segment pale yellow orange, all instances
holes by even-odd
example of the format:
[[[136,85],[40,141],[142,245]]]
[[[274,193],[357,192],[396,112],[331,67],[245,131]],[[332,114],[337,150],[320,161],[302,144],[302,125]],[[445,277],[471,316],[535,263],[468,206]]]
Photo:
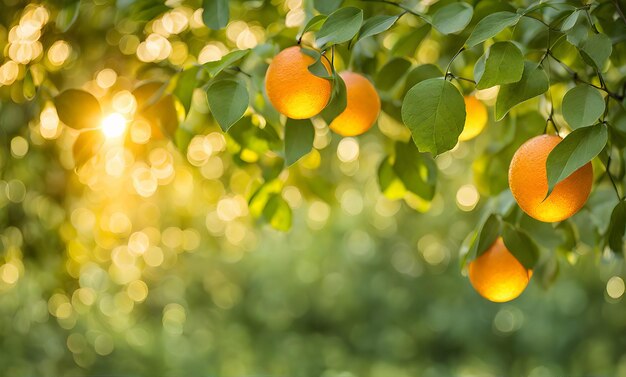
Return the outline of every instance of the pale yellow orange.
[[[466,118],[463,130],[459,137],[459,141],[466,141],[474,138],[480,134],[486,126],[488,119],[488,114],[485,105],[479,100],[473,96],[465,96],[464,99],[466,110]]]

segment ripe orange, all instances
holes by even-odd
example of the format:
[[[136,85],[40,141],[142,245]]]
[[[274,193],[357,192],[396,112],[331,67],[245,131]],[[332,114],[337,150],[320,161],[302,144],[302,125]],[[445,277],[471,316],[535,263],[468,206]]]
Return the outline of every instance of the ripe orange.
[[[510,252],[504,244],[503,240],[500,236],[490,248],[469,264],[469,278],[471,283],[474,288],[480,295],[489,300],[495,302],[505,302],[510,301],[518,297],[525,289],[533,272],[526,269]]]
[[[292,119],[305,119],[316,115],[324,109],[331,96],[331,84],[329,80],[315,76],[307,68],[315,61],[312,57],[302,52],[300,46],[293,46],[285,49],[275,56],[266,73],[265,84],[267,94],[272,105],[281,113]],[[330,68],[328,61],[321,59],[329,72]]]
[[[558,136],[548,135],[542,135],[533,138],[524,143],[515,153],[511,162],[509,170],[509,185],[515,199],[522,210],[530,216],[538,220],[546,222],[554,222],[561,221],[570,217],[583,207],[590,193],[593,180],[593,172],[591,163],[587,163],[564,180],[557,184],[551,194],[544,200],[548,190],[548,185],[546,169],[546,162],[549,154],[552,150],[562,139]]]
[[[466,141],[472,139],[481,133],[487,123],[488,115],[485,105],[479,100],[473,96],[464,96],[464,100],[466,109],[466,118],[464,128],[458,139],[460,141]]]
[[[350,71],[345,71],[339,74],[346,84],[347,98],[347,105],[344,111],[330,123],[330,129],[343,136],[354,136],[362,134],[371,128],[378,116],[381,108],[380,100],[375,88],[368,79],[361,75]]]

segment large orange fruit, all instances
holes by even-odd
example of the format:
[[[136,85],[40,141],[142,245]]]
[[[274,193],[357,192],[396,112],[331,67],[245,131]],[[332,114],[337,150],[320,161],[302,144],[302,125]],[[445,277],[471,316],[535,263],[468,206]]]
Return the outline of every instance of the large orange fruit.
[[[349,71],[345,71],[339,74],[346,84],[347,100],[347,105],[344,111],[330,123],[330,129],[343,136],[354,136],[362,134],[371,128],[378,116],[381,108],[380,99],[376,90],[367,78],[359,74]]]
[[[562,139],[558,136],[548,135],[542,135],[533,138],[524,143],[515,153],[511,162],[509,170],[509,186],[514,197],[521,209],[530,216],[538,220],[546,222],[554,222],[561,221],[570,217],[583,207],[590,193],[593,180],[593,172],[591,163],[587,163],[564,180],[557,184],[551,194],[545,199],[548,189],[548,185],[546,169],[546,162],[549,154],[552,150]]]
[[[329,80],[315,76],[307,68],[315,61],[312,57],[302,52],[300,46],[293,46],[285,49],[275,56],[268,68],[265,79],[266,92],[272,105],[281,113],[292,119],[304,119],[312,117],[321,112],[327,104],[331,96],[331,84]],[[330,67],[326,59],[321,59],[329,72]]]
[[[488,115],[485,105],[479,100],[473,96],[465,96],[464,99],[466,110],[466,118],[464,128],[458,139],[460,141],[466,141],[472,139],[481,133],[487,123]]]
[[[524,267],[510,252],[506,247],[501,237],[499,237],[490,248],[469,264],[469,278],[471,283],[474,288],[480,295],[489,300],[495,302],[505,302],[510,301],[518,297],[525,289],[530,279],[532,272]]]

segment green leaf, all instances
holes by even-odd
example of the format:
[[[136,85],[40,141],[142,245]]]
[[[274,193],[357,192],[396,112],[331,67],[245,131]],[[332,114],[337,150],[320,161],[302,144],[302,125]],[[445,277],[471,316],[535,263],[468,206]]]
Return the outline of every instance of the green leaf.
[[[62,34],[68,31],[78,18],[80,5],[80,1],[74,1],[74,2],[67,4],[61,9],[57,15],[56,22],[56,27]]]
[[[323,23],[327,20],[327,16],[323,14],[319,14],[311,18],[307,23],[300,33],[299,33],[297,38],[299,39],[306,33],[310,31],[318,31]]]
[[[384,196],[391,200],[395,200],[403,198],[406,193],[406,189],[394,169],[391,157],[387,156],[380,164],[378,170],[378,177],[379,187]]]
[[[249,95],[245,84],[238,80],[228,79],[220,79],[212,83],[207,90],[207,97],[210,109],[214,117],[218,123],[225,132],[243,116],[249,104]]]
[[[491,14],[479,21],[467,40],[466,45],[470,48],[496,35],[506,28],[515,25],[520,19],[522,15],[506,11]]]
[[[209,28],[214,30],[218,30],[223,28],[228,25],[229,17],[229,4],[228,0],[203,0],[203,12],[202,17],[205,25]]]
[[[188,69],[181,72],[178,77],[173,93],[179,100],[183,106],[185,110],[185,114],[188,114],[191,106],[191,103],[194,90],[196,88],[198,81],[197,77],[199,69],[196,65]]]
[[[416,29],[412,29],[407,33],[401,36],[392,47],[391,52],[393,56],[410,56],[414,55],[417,49],[421,43],[426,37],[432,28],[430,24],[425,24]]]
[[[471,5],[463,2],[456,2],[438,9],[433,16],[431,21],[432,25],[442,34],[453,34],[462,31],[471,21],[473,14],[473,9]]]
[[[491,214],[485,221],[477,233],[476,237],[470,246],[466,259],[470,261],[477,258],[490,248],[501,234],[502,224],[500,219],[495,214]]]
[[[27,68],[23,81],[23,91],[24,97],[28,100],[32,100],[35,96],[37,92],[37,88],[34,82],[34,81],[31,70]]]
[[[580,14],[580,10],[576,10],[570,14],[563,22],[561,26],[561,30],[562,32],[566,32],[573,28],[576,23],[578,19]]]
[[[280,194],[273,194],[269,199],[263,210],[263,215],[264,217],[274,229],[282,231],[289,231],[292,225],[292,212],[287,202],[284,200]]]
[[[586,62],[593,67],[602,72],[606,63],[612,52],[612,43],[610,38],[604,34],[593,34],[580,44],[580,51],[581,55]]]
[[[205,63],[203,67],[208,74],[214,76],[218,74],[235,63],[236,62],[246,56],[250,51],[250,49],[246,49],[244,50],[236,50],[229,53],[224,56],[219,60]]]
[[[504,223],[502,235],[503,241],[506,247],[511,253],[525,268],[530,270],[533,269],[536,264],[539,257],[539,251],[537,246],[530,236],[521,229],[517,229],[508,223]]]
[[[318,51],[305,48],[301,48],[301,51],[314,59],[314,62],[309,65],[308,68],[309,72],[318,77],[326,79],[333,79],[334,73],[329,71],[328,67],[323,63],[323,59],[327,59]]]
[[[389,29],[398,20],[399,16],[376,15],[370,18],[365,21],[361,27],[358,34],[357,42],[362,39],[371,36],[381,33]]]
[[[316,43],[318,47],[342,43],[352,39],[358,32],[361,27],[363,20],[363,10],[353,7],[346,7],[337,10],[329,15],[317,34]]]
[[[287,166],[290,166],[296,162],[302,157],[312,151],[315,131],[310,119],[296,120],[288,118],[285,127],[285,139],[284,143],[285,149],[285,162]]]
[[[516,45],[511,42],[498,42],[493,44],[485,55],[487,56],[484,64],[484,68],[477,64],[475,70],[475,79],[477,82],[477,89],[483,89],[499,85],[508,84],[517,82],[521,79],[524,68],[524,64],[523,55]],[[480,72],[476,72],[477,68]]]
[[[597,121],[603,113],[605,109],[605,103],[602,96],[598,90],[588,85],[581,84],[568,91],[563,98],[562,108],[562,112],[565,119],[572,128],[577,128],[590,125]]]
[[[411,66],[411,62],[404,58],[393,58],[384,65],[377,74],[375,81],[377,89],[381,91],[389,91],[398,84]]]
[[[556,185],[593,159],[603,150],[606,145],[608,137],[607,125],[603,124],[580,128],[575,130],[562,140],[549,154],[546,164],[548,180],[548,197]]]
[[[402,119],[411,131],[413,140],[421,152],[429,152],[435,155],[448,151],[456,145],[458,138],[464,127],[466,113],[463,97],[456,87],[446,80],[437,78],[422,81],[409,90],[404,99],[402,107]]]
[[[439,67],[433,64],[421,64],[416,67],[409,72],[405,80],[405,93],[411,88],[418,83],[425,80],[433,78],[442,77],[444,74]]]
[[[56,96],[54,100],[59,119],[68,126],[75,129],[97,128],[101,121],[102,116],[100,104],[96,98],[86,91],[74,89],[69,89]]]
[[[332,97],[327,105],[319,115],[329,124],[338,116],[344,111],[347,105],[347,91],[345,83],[341,77],[335,72],[333,76],[334,83],[333,88]]]
[[[343,0],[315,0],[313,1],[314,5],[314,8],[318,10],[319,12],[324,14],[328,14],[334,11],[340,7],[343,2]]]
[[[137,102],[137,109],[136,116],[140,116],[146,119],[152,125],[152,137],[159,135],[174,138],[178,128],[179,122],[174,97],[170,94],[165,93],[167,83],[153,81],[145,83],[134,89],[132,93]]]
[[[437,168],[431,156],[426,153],[420,153],[414,144],[410,142],[406,143],[396,142],[396,154],[393,169],[407,190],[428,201],[432,200],[434,196],[437,177]]]
[[[525,101],[542,94],[548,90],[549,86],[549,80],[543,68],[532,62],[525,62],[522,77],[518,82],[501,86],[496,102],[495,109],[496,120],[500,120],[515,106]]]
[[[608,229],[606,235],[609,247],[612,251],[621,255],[624,251],[624,237],[626,230],[626,201],[621,200],[612,211]]]

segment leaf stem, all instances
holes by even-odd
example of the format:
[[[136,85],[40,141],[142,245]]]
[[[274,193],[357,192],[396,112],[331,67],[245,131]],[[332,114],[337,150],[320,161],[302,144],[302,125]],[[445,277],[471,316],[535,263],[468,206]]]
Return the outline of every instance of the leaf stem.
[[[453,73],[449,72],[446,74],[446,78],[449,77],[454,78],[452,79],[460,80],[472,83],[472,84],[476,85],[476,81],[472,79],[467,78],[455,75]]]
[[[610,174],[611,157],[610,152],[609,150],[609,155],[605,167],[605,171],[612,185],[618,200],[618,201],[622,201],[623,199],[618,190],[617,186],[611,173]]]
[[[465,50],[465,46],[462,46],[454,55],[451,59],[446,67],[445,73],[445,77],[448,77],[450,73],[450,68],[455,59],[457,58],[459,54],[460,54]]]

